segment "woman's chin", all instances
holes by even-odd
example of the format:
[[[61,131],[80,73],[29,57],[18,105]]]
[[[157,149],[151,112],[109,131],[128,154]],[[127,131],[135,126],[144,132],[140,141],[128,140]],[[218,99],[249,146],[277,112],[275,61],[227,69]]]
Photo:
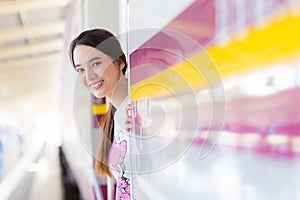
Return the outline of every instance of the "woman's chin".
[[[93,92],[93,95],[97,98],[104,98],[105,96],[105,95]]]

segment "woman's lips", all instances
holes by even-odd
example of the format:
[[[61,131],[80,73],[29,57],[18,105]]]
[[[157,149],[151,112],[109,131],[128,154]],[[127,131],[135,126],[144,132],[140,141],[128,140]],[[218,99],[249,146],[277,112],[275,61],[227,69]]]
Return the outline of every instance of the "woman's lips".
[[[101,88],[103,84],[104,80],[100,80],[102,81],[98,81],[89,85],[92,90],[97,90]]]

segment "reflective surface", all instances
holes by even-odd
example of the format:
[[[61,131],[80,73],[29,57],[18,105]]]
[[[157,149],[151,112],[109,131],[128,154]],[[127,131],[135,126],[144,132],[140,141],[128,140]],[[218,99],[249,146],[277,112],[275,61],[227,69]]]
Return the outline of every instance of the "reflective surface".
[[[178,199],[299,199],[299,187],[297,167],[299,167],[300,110],[297,104],[299,97],[299,66],[300,40],[296,35],[300,35],[300,30],[297,25],[300,21],[300,1],[296,0],[247,1],[217,0],[179,1],[182,5],[181,9],[177,8],[174,1],[168,2],[170,6],[174,5],[174,10],[160,6],[158,1],[144,1],[143,5],[135,0],[129,3],[128,49],[132,52],[130,56],[130,70],[131,98],[135,111],[135,134],[131,141],[136,150],[132,152],[133,168],[135,179],[134,195],[139,199]],[[161,19],[155,23],[156,16]]]

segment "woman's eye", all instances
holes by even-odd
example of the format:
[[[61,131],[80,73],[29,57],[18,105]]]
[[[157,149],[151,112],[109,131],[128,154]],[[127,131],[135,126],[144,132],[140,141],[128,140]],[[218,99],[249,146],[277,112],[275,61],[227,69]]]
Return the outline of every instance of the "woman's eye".
[[[91,65],[94,67],[95,67],[101,64],[101,62],[96,62]]]
[[[79,72],[77,73],[82,72],[85,70],[82,68],[76,68],[76,72]]]

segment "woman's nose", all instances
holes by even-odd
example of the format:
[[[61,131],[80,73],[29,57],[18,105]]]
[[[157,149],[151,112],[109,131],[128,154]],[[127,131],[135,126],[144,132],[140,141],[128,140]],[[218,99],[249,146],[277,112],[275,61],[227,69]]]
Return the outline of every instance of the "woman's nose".
[[[97,74],[94,70],[93,68],[87,68],[86,73],[86,79],[89,80],[93,80],[97,78]]]

